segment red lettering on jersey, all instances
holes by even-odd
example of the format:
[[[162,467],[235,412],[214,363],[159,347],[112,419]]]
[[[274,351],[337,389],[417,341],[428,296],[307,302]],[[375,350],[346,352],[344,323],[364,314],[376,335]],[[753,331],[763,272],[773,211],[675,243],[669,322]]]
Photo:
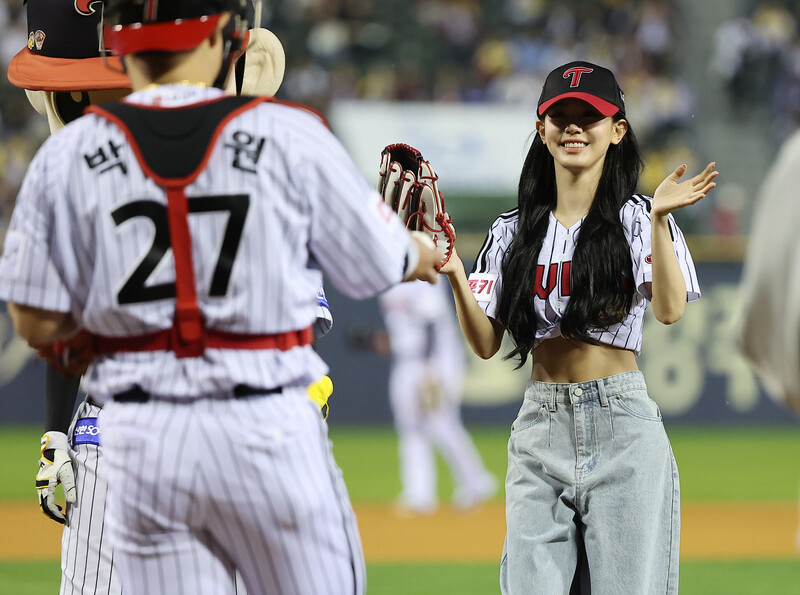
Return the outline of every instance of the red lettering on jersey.
[[[594,70],[592,68],[580,67],[576,67],[566,70],[562,75],[564,79],[571,77],[570,87],[574,88],[579,86],[582,74],[591,72]]]
[[[74,0],[74,6],[76,11],[80,14],[84,16],[89,16],[95,13],[95,9],[93,6],[94,4],[98,4],[102,2],[102,0]]]
[[[558,263],[551,263],[549,266],[547,284],[543,286],[543,280],[545,269],[544,265],[537,265],[535,273],[534,292],[535,296],[545,300],[547,298],[556,286],[558,267]]]
[[[468,284],[473,294],[479,294],[483,293],[488,295],[491,294],[492,288],[495,280],[483,279],[473,279],[468,281]]]
[[[544,281],[545,265],[538,264],[536,268],[534,288],[532,293],[543,300],[548,298],[558,283],[560,287],[560,297],[569,297],[571,294],[571,261],[564,261],[560,266],[560,277],[557,276],[559,272],[559,263],[550,263],[548,270],[548,276],[546,285],[542,282]],[[630,279],[625,275],[621,275],[620,280],[622,290],[625,292],[631,291],[633,285]],[[473,283],[478,282],[470,282],[471,288]]]

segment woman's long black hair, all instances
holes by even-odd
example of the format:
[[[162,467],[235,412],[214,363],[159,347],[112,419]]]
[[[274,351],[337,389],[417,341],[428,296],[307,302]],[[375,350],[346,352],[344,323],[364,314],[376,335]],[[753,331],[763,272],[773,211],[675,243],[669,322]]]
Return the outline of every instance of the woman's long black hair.
[[[609,146],[594,199],[581,227],[570,268],[571,289],[569,302],[561,320],[561,333],[564,337],[597,344],[588,334],[588,329],[605,328],[624,320],[631,308],[633,296],[633,281],[631,256],[620,218],[620,209],[636,190],[643,163],[635,135],[630,126],[619,144]],[[505,358],[519,357],[519,367],[523,366],[534,345],[535,334],[539,324],[534,311],[534,280],[538,257],[549,223],[549,215],[556,207],[556,189],[554,159],[537,133],[523,166],[518,189],[518,226],[514,239],[505,256],[502,268],[503,288],[498,314],[513,338],[515,347]]]

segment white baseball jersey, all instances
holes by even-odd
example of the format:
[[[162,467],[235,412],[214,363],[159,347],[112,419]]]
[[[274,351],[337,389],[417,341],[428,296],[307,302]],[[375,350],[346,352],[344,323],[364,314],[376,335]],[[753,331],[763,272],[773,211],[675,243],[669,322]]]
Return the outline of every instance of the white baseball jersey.
[[[630,350],[639,355],[641,350],[644,313],[652,297],[644,284],[652,281],[651,246],[651,211],[652,198],[637,194],[627,201],[619,211],[625,235],[630,247],[635,288],[631,310],[624,320],[606,329],[588,329],[588,335],[601,343]],[[567,229],[550,213],[548,229],[538,258],[534,283],[535,309],[539,323],[533,348],[543,340],[560,335],[560,321],[570,298],[570,266],[580,231],[582,220]],[[469,284],[478,302],[489,317],[496,319],[502,288],[502,262],[517,229],[519,211],[515,209],[501,215],[493,224],[476,260],[473,270],[469,277]],[[687,301],[696,301],[701,294],[693,261],[684,237],[673,217],[669,215],[669,226],[676,255],[686,283]]]
[[[401,222],[361,176],[340,145],[314,114],[276,102],[225,97],[219,90],[172,85],[139,91],[126,101],[151,108],[140,110],[118,105],[80,119],[47,140],[34,159],[20,193],[0,265],[0,297],[21,304],[73,314],[81,327],[97,335],[136,343],[144,334],[181,337],[181,320],[174,315],[189,287],[189,313],[201,313],[207,339],[261,337],[311,330],[320,304],[316,295],[323,271],[342,292],[354,298],[371,296],[401,279],[409,260],[410,239]],[[105,405],[99,414],[108,492],[105,520],[114,546],[114,565],[127,591],[168,595],[180,591],[234,593],[233,575],[239,572],[251,593],[363,593],[364,563],[355,518],[318,409],[307,397],[306,386],[328,370],[309,344],[283,349],[206,349],[202,357],[180,357],[171,351],[109,352],[96,359],[84,379],[84,388]],[[133,402],[110,398],[122,392],[147,395]],[[158,130],[159,145],[150,142],[156,134],[136,136],[144,130]],[[237,384],[255,390],[235,399]],[[167,153],[174,144],[183,153]]]
[[[206,156],[207,164],[186,188],[197,299],[207,328],[239,333],[276,334],[310,327],[315,321],[318,304],[315,298],[323,270],[340,291],[354,299],[370,296],[401,280],[409,247],[408,233],[362,176],[320,118],[302,109],[267,101],[235,115],[224,124]],[[19,195],[0,264],[0,298],[47,310],[73,313],[80,326],[95,334],[117,337],[134,336],[171,328],[175,309],[175,270],[165,219],[166,191],[144,173],[121,127],[92,113],[47,139],[33,160]],[[181,398],[209,394],[241,384],[257,387],[307,385],[327,372],[327,367],[309,345],[284,351],[207,349],[203,358],[178,358],[171,352],[118,353],[97,358],[85,376],[83,388],[101,403],[137,384],[146,392]],[[225,95],[217,89],[169,85],[136,92],[124,101],[161,110],[218,100]]]

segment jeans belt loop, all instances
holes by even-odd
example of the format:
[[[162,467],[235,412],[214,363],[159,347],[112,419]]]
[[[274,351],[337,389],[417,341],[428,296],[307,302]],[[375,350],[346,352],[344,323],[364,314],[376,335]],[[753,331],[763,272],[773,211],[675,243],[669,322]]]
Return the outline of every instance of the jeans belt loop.
[[[550,412],[554,412],[557,410],[556,405],[558,391],[557,389],[557,385],[554,384],[549,387],[549,400],[548,407]]]
[[[608,407],[608,401],[605,382],[603,379],[598,379],[596,383],[599,395],[599,400],[602,407]]]

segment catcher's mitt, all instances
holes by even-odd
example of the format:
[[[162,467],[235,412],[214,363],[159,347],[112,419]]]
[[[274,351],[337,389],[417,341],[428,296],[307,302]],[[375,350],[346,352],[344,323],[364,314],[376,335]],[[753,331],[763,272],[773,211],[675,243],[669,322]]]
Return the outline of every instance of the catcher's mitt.
[[[437,270],[448,261],[452,253],[455,235],[451,217],[445,210],[444,199],[438,188],[438,177],[429,162],[424,160],[421,153],[409,145],[398,143],[387,146],[382,152],[378,188],[385,202],[400,216],[409,230],[422,232],[431,237],[437,248],[444,254],[444,258],[437,266]]]

